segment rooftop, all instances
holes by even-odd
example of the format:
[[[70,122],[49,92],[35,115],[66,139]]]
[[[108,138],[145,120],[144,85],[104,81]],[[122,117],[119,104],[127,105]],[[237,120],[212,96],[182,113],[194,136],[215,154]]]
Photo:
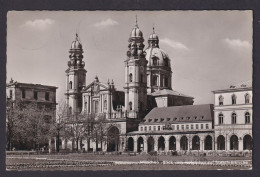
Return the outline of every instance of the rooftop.
[[[184,97],[193,98],[193,97],[186,95],[183,94],[176,91],[167,89],[162,89],[164,90],[159,90],[152,93],[152,96],[156,96],[167,95],[171,95]]]

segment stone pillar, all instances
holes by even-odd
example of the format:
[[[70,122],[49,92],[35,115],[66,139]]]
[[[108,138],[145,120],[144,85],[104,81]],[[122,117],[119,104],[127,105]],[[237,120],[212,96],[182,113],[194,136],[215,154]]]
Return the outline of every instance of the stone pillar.
[[[228,138],[226,141],[226,149],[224,150],[229,151],[230,151],[230,140]]]
[[[143,144],[143,151],[147,153],[148,153],[148,149],[147,138],[145,136]]]
[[[165,152],[168,152],[169,150],[169,138],[167,137],[165,137]]]
[[[48,150],[50,154],[52,152],[52,148],[51,139],[49,139],[49,149]]]
[[[158,138],[156,136],[154,139],[154,151],[158,151]]]
[[[202,138],[200,138],[200,150],[204,151],[204,139]]]
[[[134,152],[137,152],[138,148],[138,145],[137,140],[138,139],[134,138]]]
[[[54,138],[55,142],[54,144],[55,150],[56,153],[57,149],[57,138],[56,137]]]
[[[238,144],[238,149],[239,151],[243,151],[243,139],[240,139],[239,137]]]
[[[180,137],[176,137],[176,151],[180,151],[181,150],[180,145]]]

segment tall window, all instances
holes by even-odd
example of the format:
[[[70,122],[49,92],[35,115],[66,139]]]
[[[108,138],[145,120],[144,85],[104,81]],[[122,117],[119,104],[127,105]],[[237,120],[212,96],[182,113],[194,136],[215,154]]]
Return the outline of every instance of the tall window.
[[[152,61],[153,61],[153,65],[157,65],[157,58],[153,58]]]
[[[245,97],[245,104],[249,104],[250,102],[250,98],[249,94],[246,94]]]
[[[35,90],[34,92],[34,99],[37,100],[38,98],[38,94]]]
[[[72,81],[70,81],[69,84],[70,89],[72,89]]]
[[[132,82],[133,81],[133,77],[131,72],[129,75],[129,82]]]
[[[222,94],[219,98],[219,105],[223,105],[224,96],[223,98]]]
[[[204,124],[201,124],[201,129],[204,129]]]
[[[107,108],[107,100],[104,100],[104,110],[108,109]]]
[[[222,125],[223,123],[223,114],[222,113],[218,115],[219,121],[219,125]]]
[[[195,128],[194,127],[193,123],[192,125],[191,123],[191,129]]]
[[[26,96],[25,90],[22,90],[22,98],[25,98]]]
[[[236,104],[236,96],[233,94],[231,98],[232,100],[232,104]]]
[[[184,129],[184,125],[181,125],[182,129],[183,131]]]
[[[164,83],[165,82],[164,84],[166,88],[167,86],[168,88],[168,77],[165,77]]]
[[[206,125],[206,129],[209,129],[209,125],[207,123]]]
[[[157,84],[158,82],[158,76],[154,76],[153,79],[153,85],[155,86],[159,85]]]
[[[177,130],[179,130],[179,125],[177,125]]]
[[[46,92],[45,95],[45,100],[49,101],[49,92]]]
[[[160,131],[160,126],[158,126],[158,131]]]
[[[248,124],[250,123],[250,114],[251,113],[247,112],[245,114],[245,123]]]
[[[196,125],[196,129],[199,129],[199,125],[197,123]]]
[[[232,113],[232,124],[236,124],[236,113]]]
[[[129,102],[129,110],[132,110],[132,102]]]

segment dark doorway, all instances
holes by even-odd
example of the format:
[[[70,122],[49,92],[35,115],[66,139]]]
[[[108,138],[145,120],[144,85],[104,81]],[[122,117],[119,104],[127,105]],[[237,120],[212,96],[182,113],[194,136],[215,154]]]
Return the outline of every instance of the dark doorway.
[[[129,137],[128,140],[128,151],[134,151],[134,141],[132,137]]]
[[[119,145],[119,129],[116,127],[114,126],[110,128],[108,132],[107,139],[107,151],[110,152],[114,151],[118,151]]]

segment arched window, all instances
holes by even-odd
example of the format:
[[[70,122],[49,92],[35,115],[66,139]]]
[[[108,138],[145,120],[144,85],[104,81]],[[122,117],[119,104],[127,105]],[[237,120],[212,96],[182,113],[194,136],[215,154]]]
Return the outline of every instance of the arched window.
[[[251,95],[247,94],[245,96],[245,104],[249,104],[250,102],[250,96]]]
[[[231,98],[232,100],[232,104],[236,104],[236,96],[233,94]]]
[[[153,58],[152,59],[153,65],[157,65],[157,58],[155,57]]]
[[[70,81],[69,84],[70,85],[70,89],[72,89],[72,81]]]
[[[107,100],[104,100],[104,110],[108,109],[107,108]]]
[[[133,78],[131,77],[133,77],[131,72],[129,75],[129,83],[130,81],[131,83]]]
[[[221,96],[219,96],[219,105],[223,105],[224,98],[221,94]]]
[[[154,76],[153,79],[153,85],[156,86],[158,85],[158,76]]]
[[[129,102],[129,110],[132,110],[132,102]]]
[[[164,83],[165,87],[168,87],[168,77],[165,77]]]
[[[249,124],[250,122],[250,114],[251,113],[247,112],[245,114],[245,124]]]
[[[236,113],[232,113],[232,124],[236,124]]]
[[[219,125],[222,125],[223,123],[223,114],[222,113],[218,115],[219,121]]]

